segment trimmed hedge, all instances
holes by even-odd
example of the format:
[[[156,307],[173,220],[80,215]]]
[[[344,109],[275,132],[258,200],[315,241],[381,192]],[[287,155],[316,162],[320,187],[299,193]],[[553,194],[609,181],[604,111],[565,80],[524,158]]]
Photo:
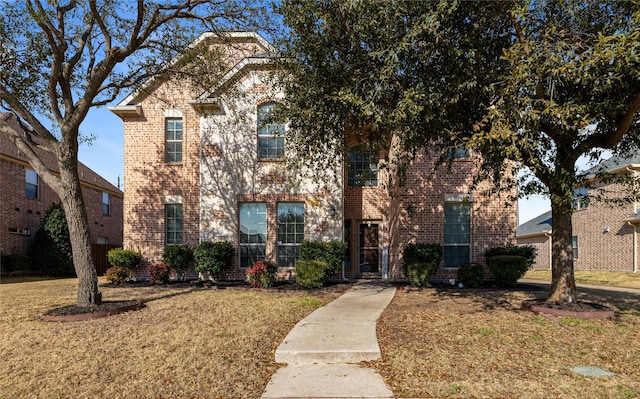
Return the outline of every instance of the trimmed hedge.
[[[142,259],[140,252],[132,250],[126,250],[122,248],[115,248],[108,251],[107,255],[109,263],[113,266],[117,266],[124,267],[129,269],[134,268],[139,265]]]
[[[234,251],[233,245],[227,242],[212,242],[204,241],[193,247],[193,257],[196,263],[195,270],[199,272],[209,271],[214,278],[223,270],[231,265],[233,259]]]
[[[526,257],[514,255],[497,255],[489,258],[488,263],[489,269],[493,275],[496,285],[501,286],[513,287],[517,284],[517,280],[523,276],[529,268]]]
[[[193,258],[192,249],[186,244],[184,245],[170,245],[165,247],[163,251],[162,258],[163,262],[167,264],[170,268],[175,270],[179,280],[184,280],[185,273],[189,263]]]
[[[492,247],[486,250],[484,254],[487,264],[488,264],[490,258],[496,256],[503,255],[507,255],[520,256],[524,257],[527,261],[528,266],[531,267],[535,262],[535,258],[537,253],[537,249],[532,246],[528,245],[520,246],[509,245],[505,246]]]
[[[403,254],[403,270],[407,275],[407,266],[415,263],[424,262],[433,262],[437,265],[439,265],[442,259],[443,253],[442,245],[435,243],[409,243],[404,247]]]
[[[431,262],[418,262],[409,265],[405,268],[407,269],[406,276],[410,284],[417,287],[426,287],[430,286],[430,282],[434,275],[438,267],[439,263]]]
[[[462,283],[464,287],[474,288],[478,288],[482,286],[484,282],[485,278],[485,273],[482,265],[475,263],[464,263],[459,266],[457,272],[457,279]]]
[[[342,266],[347,248],[347,244],[341,241],[334,240],[325,242],[309,241],[306,240],[301,243],[299,260],[306,260],[321,261],[327,264],[326,275],[330,276],[338,272]]]
[[[252,287],[257,288],[268,288],[273,286],[277,282],[276,276],[278,269],[278,267],[276,263],[268,261],[257,261],[246,271],[247,278]]]
[[[298,259],[295,266],[296,276],[296,282],[301,286],[307,288],[321,288],[326,282],[328,266],[326,262],[314,260],[304,260]]]

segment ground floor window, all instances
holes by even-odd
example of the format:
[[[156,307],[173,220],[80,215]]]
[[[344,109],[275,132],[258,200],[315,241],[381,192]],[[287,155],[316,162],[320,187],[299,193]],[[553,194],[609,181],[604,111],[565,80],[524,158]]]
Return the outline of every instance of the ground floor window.
[[[470,262],[471,224],[471,208],[469,203],[446,203],[444,207],[444,267],[457,267],[461,264]]]
[[[277,262],[279,267],[295,267],[295,262],[299,256],[299,247],[304,238],[304,203],[278,203],[277,210]]]
[[[183,238],[183,213],[182,204],[165,204],[166,242],[167,245],[175,245],[182,244]]]
[[[266,259],[267,217],[267,208],[266,203],[241,203],[239,207],[239,224],[240,228],[239,247],[239,259],[240,267],[245,268],[250,267],[255,261]]]
[[[578,237],[576,236],[572,236],[572,248],[573,260],[578,259]]]

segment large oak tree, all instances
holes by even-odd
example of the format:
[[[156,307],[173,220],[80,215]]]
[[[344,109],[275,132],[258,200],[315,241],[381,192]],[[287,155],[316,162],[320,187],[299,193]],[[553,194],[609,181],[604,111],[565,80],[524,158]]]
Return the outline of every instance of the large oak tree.
[[[56,1],[26,0],[14,3],[4,3],[0,20],[0,107],[13,113],[22,121],[31,126],[38,140],[28,135],[21,135],[0,121],[0,131],[11,139],[25,156],[43,181],[59,196],[67,218],[72,246],[74,267],[78,277],[78,306],[98,305],[101,300],[95,268],[92,261],[88,222],[77,169],[79,144],[82,139],[79,128],[90,108],[102,106],[114,101],[124,90],[132,90],[167,70],[176,56],[184,51],[201,30],[216,32],[233,29],[257,29],[263,9],[248,0],[167,0],[159,1],[78,0]],[[38,156],[35,147],[56,155],[59,176],[52,174]],[[197,66],[202,70],[201,61]]]
[[[623,2],[518,0],[508,1],[426,1],[376,0],[316,1],[284,0],[280,11],[288,29],[283,40],[283,65],[290,78],[285,79],[292,139],[302,152],[310,152],[313,161],[323,163],[340,151],[341,145],[335,145],[333,154],[327,150],[328,143],[342,143],[345,127],[362,133],[361,139],[375,145],[386,145],[393,134],[408,152],[440,148],[443,155],[454,146],[464,145],[482,154],[484,164],[477,178],[490,178],[497,187],[516,184],[518,169],[527,169],[535,177],[519,179],[523,196],[538,192],[550,195],[553,217],[553,277],[549,300],[571,302],[576,300],[571,241],[571,219],[574,188],[591,184],[577,171],[576,162],[582,156],[596,157],[604,148],[618,154],[638,148],[640,93],[640,8],[637,0]]]

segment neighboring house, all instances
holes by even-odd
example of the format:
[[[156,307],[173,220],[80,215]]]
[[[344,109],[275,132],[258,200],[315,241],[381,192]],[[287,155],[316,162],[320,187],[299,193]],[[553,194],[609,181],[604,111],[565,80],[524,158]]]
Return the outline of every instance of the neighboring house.
[[[406,185],[390,190],[389,182],[394,180],[393,167],[383,168],[381,159],[395,159],[399,153],[391,149],[385,153],[373,154],[354,139],[355,135],[345,134],[348,162],[344,166],[341,160],[321,170],[310,170],[304,166],[294,167],[282,160],[291,151],[286,140],[286,125],[266,119],[284,96],[271,83],[272,58],[275,49],[259,35],[251,32],[236,32],[223,35],[204,34],[196,41],[226,54],[227,73],[215,87],[199,91],[183,81],[156,79],[109,110],[122,118],[124,126],[126,192],[125,196],[124,247],[141,251],[147,263],[159,262],[165,245],[194,244],[206,240],[231,242],[236,249],[236,259],[228,277],[244,278],[246,268],[260,258],[278,262],[281,278],[292,277],[300,241],[344,240],[349,246],[343,277],[363,277],[402,278],[402,250],[407,242],[442,243],[445,249],[445,260],[438,277],[454,279],[458,264],[471,261],[483,262],[483,253],[488,247],[515,242],[516,206],[505,207],[505,198],[481,194],[486,186],[471,190],[476,161],[462,150],[455,153],[458,159],[433,177],[434,158],[422,152],[406,167]],[[146,269],[142,266],[135,274],[146,278]]]
[[[637,272],[639,256],[638,251],[638,231],[640,220],[637,201],[621,205],[614,205],[588,200],[594,195],[584,188],[575,189],[576,196],[572,221],[574,269],[581,270],[621,271]],[[553,224],[550,211],[539,216],[517,227],[517,245],[533,245],[538,251],[534,269],[551,269],[551,234]],[[631,173],[635,176],[640,170],[640,154],[626,158],[612,157],[586,172],[595,183],[595,190],[603,190],[609,198],[623,198],[628,196],[629,188],[617,183],[601,183],[596,180],[596,173],[605,172],[611,174]]]
[[[52,204],[61,202],[58,197],[43,181],[31,167],[26,158],[7,136],[0,135],[0,246],[0,250],[3,255],[27,255],[28,247],[44,216]],[[101,244],[121,245],[123,237],[123,192],[81,163],[77,163],[88,217],[92,243]],[[18,121],[12,113],[0,113],[0,118],[15,130],[27,134],[34,134],[30,127]],[[54,175],[58,172],[55,155],[36,149],[45,164]],[[37,135],[33,140],[38,141]]]

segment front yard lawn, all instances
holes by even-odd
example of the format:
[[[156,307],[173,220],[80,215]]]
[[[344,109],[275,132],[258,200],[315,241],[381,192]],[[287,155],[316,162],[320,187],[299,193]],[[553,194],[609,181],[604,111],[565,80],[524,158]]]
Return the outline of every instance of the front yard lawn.
[[[197,289],[166,286],[160,287],[151,286],[130,288],[101,287],[104,299],[109,301],[134,299],[147,301],[144,309],[105,318],[70,323],[44,322],[41,316],[49,309],[75,303],[77,279],[61,279],[10,283],[12,278],[3,278],[0,288],[0,324],[3,330],[0,345],[0,398],[256,398],[261,395],[269,379],[279,366],[274,361],[274,352],[289,331],[298,321],[316,308],[336,297],[337,293],[305,291],[273,292]]]
[[[382,352],[382,360],[369,364],[378,370],[397,397],[421,398],[426,397],[451,398],[609,398],[631,399],[640,397],[640,295],[580,290],[580,298],[607,305],[616,311],[616,320],[590,320],[537,315],[519,308],[524,300],[544,297],[544,292],[532,290],[457,289],[451,288],[439,289],[431,288],[420,290],[400,290],[391,304],[383,313],[378,323],[378,337]],[[585,377],[570,371],[574,366],[596,366],[614,373],[614,377]]]

